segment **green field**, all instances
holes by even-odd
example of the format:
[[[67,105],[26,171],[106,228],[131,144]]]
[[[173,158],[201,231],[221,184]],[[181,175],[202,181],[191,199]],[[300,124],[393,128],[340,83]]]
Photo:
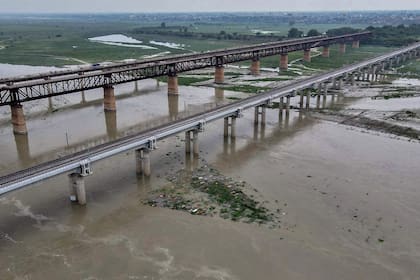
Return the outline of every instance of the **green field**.
[[[197,52],[252,44],[262,41],[248,41],[207,39],[145,34],[140,34],[133,32],[136,28],[148,26],[157,26],[158,23],[141,23],[130,20],[103,20],[78,17],[73,20],[71,18],[48,20],[30,19],[22,20],[0,19],[0,63],[21,64],[43,66],[60,66],[74,64],[93,63],[109,61],[116,61],[126,59],[140,59],[146,56],[166,52],[173,54]],[[259,23],[255,25],[217,23],[213,24],[197,24],[193,25],[185,22],[172,22],[167,24],[192,26],[189,30],[196,32],[218,33],[223,30],[229,33],[237,32],[238,33],[253,34],[253,30],[271,30],[279,32],[278,35],[286,35],[290,28],[288,24],[271,26]],[[179,50],[161,46],[153,46],[159,48],[154,50],[105,45],[100,43],[90,42],[88,38],[110,34],[123,34],[142,41],[147,45],[150,40],[165,42],[171,42],[186,45],[185,50]],[[320,32],[338,26],[333,24],[313,25],[295,25],[300,29],[306,31],[311,28],[318,28]],[[262,67],[278,67],[278,57],[262,59]],[[300,54],[291,53],[290,60],[299,58]]]

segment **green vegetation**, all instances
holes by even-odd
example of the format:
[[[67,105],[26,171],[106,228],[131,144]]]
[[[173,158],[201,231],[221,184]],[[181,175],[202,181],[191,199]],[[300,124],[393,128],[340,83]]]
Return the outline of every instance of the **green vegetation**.
[[[268,87],[261,87],[250,85],[231,85],[233,86],[228,86],[224,87],[225,90],[241,92],[248,93],[258,93],[266,91],[272,89]]]
[[[321,56],[313,57],[310,63],[306,62],[301,62],[307,67],[319,69],[324,70],[328,70],[351,64],[360,61],[388,52],[392,50],[392,48],[377,46],[369,46],[363,45],[358,49],[353,49],[350,47],[348,47],[345,54],[340,54],[337,46],[331,47],[330,50],[330,58],[325,58]]]
[[[213,79],[211,78],[205,77],[201,77],[179,76],[178,79],[178,84],[181,85],[185,86],[189,86],[195,83],[211,80]],[[162,77],[158,77],[157,80],[164,82],[167,82],[167,77],[165,76],[160,76]]]
[[[420,24],[414,24],[407,26],[404,25],[392,26],[375,27],[371,26],[365,29],[372,32],[371,38],[367,39],[366,42],[373,45],[392,46],[401,46],[411,44],[419,40],[420,38]]]
[[[254,195],[248,195],[247,192],[251,191],[249,186],[243,181],[238,182],[223,175],[214,168],[205,165],[191,173],[184,170],[179,171],[173,176],[167,177],[171,184],[162,188],[149,193],[149,198],[144,203],[154,207],[161,207],[188,212],[193,215],[210,216],[218,215],[225,219],[229,219],[233,221],[242,221],[247,223],[270,224],[273,228],[279,222],[277,217],[267,208],[262,203],[256,200]],[[254,188],[253,193],[258,195],[258,191]]]

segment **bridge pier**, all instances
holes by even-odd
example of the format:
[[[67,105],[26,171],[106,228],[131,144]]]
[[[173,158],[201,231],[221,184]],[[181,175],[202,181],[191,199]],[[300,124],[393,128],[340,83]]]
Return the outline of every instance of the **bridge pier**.
[[[228,137],[229,135],[229,126],[230,128],[230,135],[232,138],[236,137],[236,117],[227,117],[225,118],[224,119],[224,137]]]
[[[150,152],[148,148],[140,148],[142,149],[138,149],[135,151],[136,169],[136,173],[139,175],[143,175],[147,177],[149,177],[151,174]]]
[[[303,91],[300,91],[296,93],[300,96],[299,105],[300,109],[303,109],[304,99],[304,93]]]
[[[344,43],[340,43],[339,46],[339,53],[342,54],[346,53],[346,44]]]
[[[215,83],[218,84],[223,84],[224,82],[224,66],[222,65],[218,66],[216,66],[215,69]]]
[[[172,95],[168,95],[168,106],[169,116],[171,120],[176,120],[179,113],[179,95],[170,94]]]
[[[305,49],[304,52],[303,56],[303,60],[306,62],[311,62],[310,49]]]
[[[11,115],[12,119],[13,131],[16,134],[27,134],[28,130],[27,132],[26,122],[23,110],[23,106],[20,104],[14,104],[10,106],[11,108]]]
[[[263,125],[264,126],[266,122],[266,106],[264,105],[259,106],[255,107],[254,122],[256,124],[260,123],[259,122],[259,117],[261,114],[261,125]]]
[[[330,47],[328,46],[324,46],[323,49],[322,53],[322,57],[327,58],[331,57],[330,56]]]
[[[215,96],[216,102],[220,102],[224,100],[224,89],[222,88],[215,87]]]
[[[168,75],[168,94],[171,95],[177,95],[179,94],[178,85],[178,77],[176,73],[172,73]]]
[[[192,144],[192,149],[194,156],[198,156],[199,154],[199,149],[198,134],[198,130],[192,130],[185,132],[185,144],[186,154],[191,154],[191,142]],[[192,134],[192,138],[191,136]]]
[[[280,71],[287,71],[288,69],[288,54],[286,53],[280,55]]]
[[[85,183],[84,176],[78,173],[73,173],[69,175],[69,182],[70,200],[73,202],[78,202],[79,205],[86,205],[87,200],[86,197]]]
[[[251,75],[255,76],[259,76],[260,74],[260,60],[257,58],[256,58],[252,60],[252,63],[250,68],[251,74]]]
[[[309,109],[310,108],[310,104],[311,92],[309,89],[306,94],[306,109]]]
[[[104,112],[105,114],[105,121],[107,134],[110,139],[113,140],[117,138],[117,112],[115,111],[108,111],[108,110]]]
[[[353,40],[352,44],[352,48],[359,48],[360,46],[360,41],[358,40]]]
[[[108,86],[104,86],[104,110],[107,111],[115,111],[116,109],[116,102],[114,92],[114,87],[111,85],[106,85]]]

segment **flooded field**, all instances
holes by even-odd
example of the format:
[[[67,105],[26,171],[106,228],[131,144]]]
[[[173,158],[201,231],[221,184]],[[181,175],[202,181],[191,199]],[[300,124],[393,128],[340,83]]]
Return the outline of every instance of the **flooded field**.
[[[86,178],[88,204],[85,208],[68,202],[68,177],[61,176],[0,198],[0,279],[170,279],[417,279],[420,274],[420,219],[420,200],[418,168],[420,154],[419,143],[410,138],[339,123],[319,117],[322,113],[291,110],[290,114],[279,114],[278,109],[268,109],[266,126],[254,126],[253,111],[247,111],[237,123],[237,138],[228,140],[223,137],[223,121],[208,124],[200,136],[200,158],[186,158],[182,134],[159,142],[159,149],[152,153],[152,177],[135,176],[134,152],[120,155],[94,165],[94,175]],[[207,87],[180,87],[180,97],[168,100],[165,83],[158,85],[153,79],[117,87],[117,113],[109,115],[102,111],[101,91],[86,92],[83,100],[80,92],[58,100],[52,100],[52,111],[48,100],[36,103],[27,112],[29,135],[25,137],[15,137],[7,118],[8,112],[4,111],[0,121],[0,175],[69,153],[201,111],[246,95]],[[147,205],[149,195],[174,186],[171,181],[181,171],[191,171],[207,165],[234,182],[245,182],[242,191],[258,200],[279,219],[277,226],[225,219],[219,215],[193,215],[187,211],[180,211]],[[383,100],[370,97],[371,88],[347,88],[346,91],[365,91],[367,97],[327,97],[324,110],[349,112],[402,111],[419,109],[417,97]],[[291,105],[296,108],[300,100],[293,98]],[[311,106],[316,108],[316,100],[312,97]]]

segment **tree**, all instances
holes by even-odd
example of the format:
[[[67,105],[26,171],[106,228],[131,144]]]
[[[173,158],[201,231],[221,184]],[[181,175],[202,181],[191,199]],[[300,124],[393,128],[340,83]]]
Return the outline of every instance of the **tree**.
[[[312,29],[308,31],[307,35],[308,37],[317,36],[321,35],[322,34],[315,29]]]
[[[166,23],[164,22],[161,23],[161,28],[166,28]]]
[[[291,28],[288,33],[288,38],[298,38],[302,37],[303,34],[304,33],[296,28]]]

